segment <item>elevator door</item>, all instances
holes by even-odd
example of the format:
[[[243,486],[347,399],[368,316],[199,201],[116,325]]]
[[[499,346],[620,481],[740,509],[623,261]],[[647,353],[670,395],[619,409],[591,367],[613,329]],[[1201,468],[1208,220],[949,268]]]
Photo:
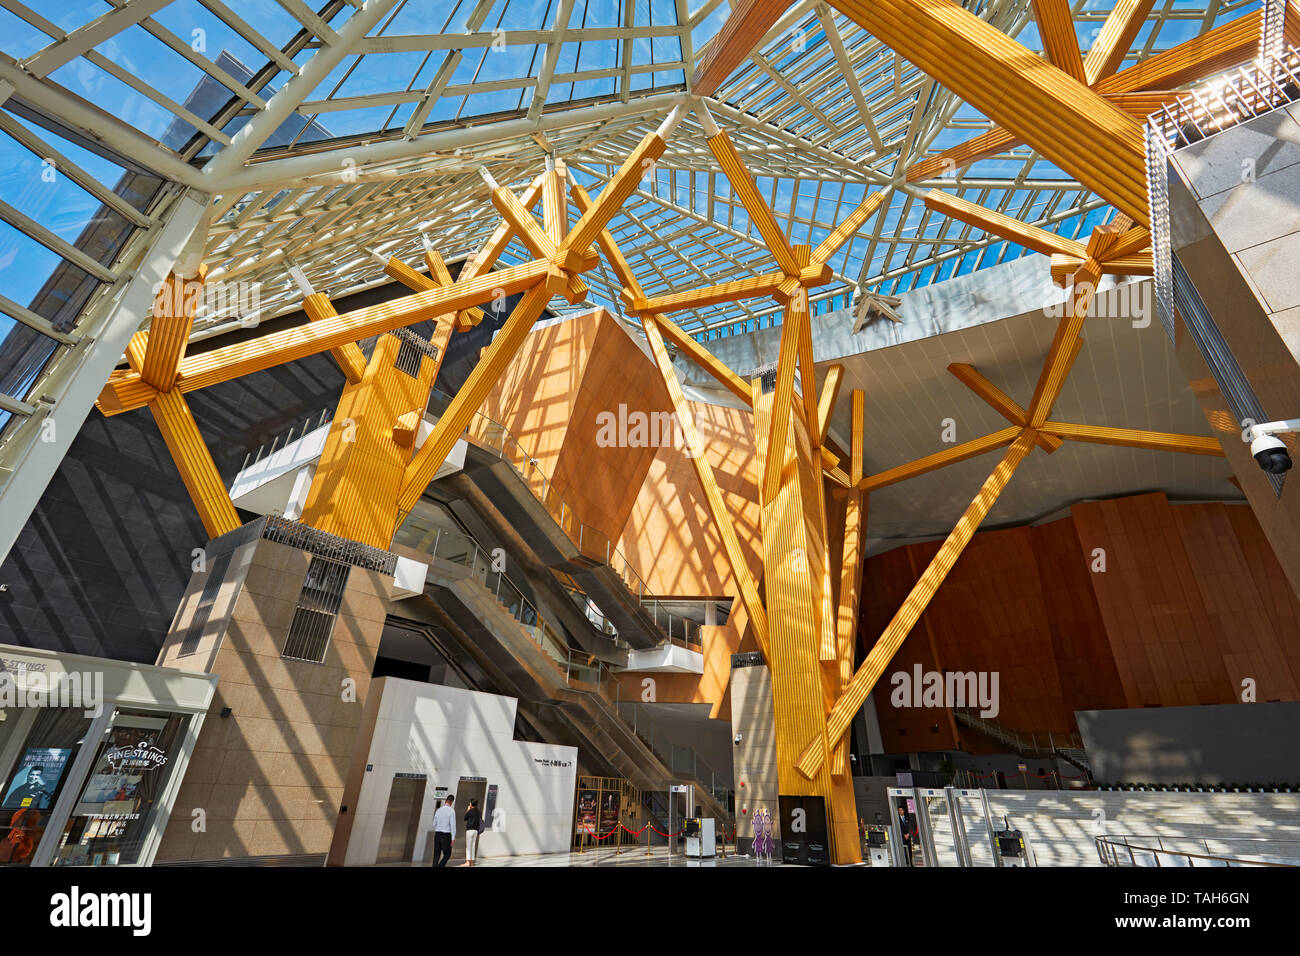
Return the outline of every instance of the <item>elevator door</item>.
[[[471,800],[477,800],[480,813],[484,811],[487,786],[486,778],[474,778],[460,777],[455,792],[456,833],[450,865],[464,862],[466,842],[464,835],[465,828],[464,817],[469,808]]]
[[[385,815],[376,861],[380,863],[408,862],[412,860],[417,836],[420,813],[424,798],[426,781],[423,777],[394,776]]]

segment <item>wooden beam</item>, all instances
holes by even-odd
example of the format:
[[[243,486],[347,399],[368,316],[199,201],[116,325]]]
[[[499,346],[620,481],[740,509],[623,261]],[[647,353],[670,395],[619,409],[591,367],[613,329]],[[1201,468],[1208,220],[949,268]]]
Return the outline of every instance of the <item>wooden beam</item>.
[[[797,299],[792,299],[785,307],[779,350],[776,381],[771,414],[770,431],[767,442],[769,452],[760,484],[760,505],[764,506],[774,498],[781,484],[781,474],[784,464],[787,434],[794,409],[794,383],[803,324],[809,320],[807,308],[800,308]]]
[[[835,696],[842,694],[852,677],[859,612],[859,599],[862,574],[862,534],[864,518],[863,493],[857,490],[857,483],[862,479],[864,435],[864,392],[855,389],[852,393],[852,461],[850,473],[851,490],[845,497],[845,522],[840,567],[840,578],[836,616],[837,658],[837,679],[835,683]],[[831,741],[833,770],[846,764],[847,734],[837,741]]]
[[[1061,390],[1081,344],[1080,333],[1101,274],[1101,267],[1094,259],[1088,259],[1074,275],[1065,314],[1061,320],[1041,372],[1027,413],[1028,425],[1038,429],[1048,417]]]
[[[865,197],[848,217],[838,225],[817,247],[812,253],[811,263],[824,266],[834,256],[845,243],[852,239],[870,217],[877,211],[888,194],[888,189],[878,189]]]
[[[840,364],[834,364],[828,368],[826,377],[822,385],[819,396],[816,427],[813,433],[815,440],[815,447],[819,448],[825,442],[844,374],[844,366]]]
[[[693,80],[688,76],[692,94],[699,96],[712,96],[720,86],[748,57],[750,53],[791,4],[794,0],[738,0],[732,6],[731,13],[711,42],[699,69],[695,72]]]
[[[860,490],[869,491],[900,482],[985,453],[996,448],[1003,447],[1013,442],[1022,429],[1016,427],[1009,427],[983,437],[959,444],[925,457],[863,478],[857,485]]]
[[[1131,256],[1150,246],[1151,240],[1149,230],[1142,227],[1136,227],[1125,232],[1105,249],[1105,257],[1101,260],[1104,266],[1112,259]]]
[[[1000,154],[1022,143],[1021,139],[1014,134],[1000,127],[995,127],[989,131],[941,152],[926,157],[908,168],[905,177],[907,182],[913,183],[948,175],[975,162]]]
[[[1109,258],[1102,265],[1103,273],[1113,275],[1148,276],[1153,274],[1153,264],[1152,253],[1148,250],[1117,258]],[[1053,255],[1051,259],[1050,270],[1054,283],[1064,286],[1087,260],[1072,256]]]
[[[455,285],[361,308],[336,317],[268,334],[243,342],[187,357],[181,364],[178,387],[188,392],[329,350],[338,346],[490,301],[498,288],[508,294],[525,291],[545,279],[552,289],[563,288],[563,275],[554,275],[549,262],[533,261],[466,281],[458,280]]]
[[[492,203],[510,225],[522,244],[537,258],[558,262],[560,246],[551,240],[547,232],[523,206],[510,190],[500,185],[491,190]],[[566,299],[572,304],[584,301],[590,290],[582,279],[571,274],[566,280]],[[558,214],[554,221],[558,226]],[[545,197],[545,185],[543,191]]]
[[[1103,426],[1094,426],[1051,421],[1046,421],[1043,426],[1044,431],[1070,440],[1162,451],[1179,452],[1223,458],[1224,452],[1218,440],[1212,437]]]
[[[987,232],[1047,255],[1057,253],[1082,257],[1086,255],[1086,249],[1083,244],[1040,228],[1026,224],[1006,215],[940,190],[931,190],[926,193],[924,201],[927,208],[942,212]]]
[[[636,190],[644,177],[652,173],[656,162],[666,149],[666,142],[657,130],[646,135],[567,235],[563,244],[564,249],[585,250],[595,242],[600,233]]]
[[[955,93],[977,111],[1023,139],[1047,159],[1144,225],[1148,215],[1143,126],[1082,83],[1050,65],[990,24],[950,0],[830,0],[835,6],[904,58]]]
[[[241,527],[241,523],[223,482],[186,401],[177,389],[157,392],[148,405],[151,411],[209,538],[214,538]]]
[[[1048,61],[1078,81],[1086,83],[1083,61],[1077,34],[1068,0],[1031,0],[1040,37]]]
[[[552,296],[544,282],[530,288],[516,305],[509,318],[484,351],[479,361],[408,466],[398,498],[399,515],[403,517],[411,511],[513,357]]]
[[[1260,14],[1254,11],[1157,54],[1097,82],[1095,88],[1098,93],[1105,94],[1151,89],[1168,89],[1216,75],[1253,58],[1258,52],[1260,29]],[[1145,217],[1134,217],[1143,224],[1147,224]]]
[[[563,240],[567,227],[565,219],[566,201],[559,171],[555,168],[550,168],[543,175],[543,220],[545,233],[553,246],[558,247]]]
[[[790,303],[805,314],[800,325],[798,345],[798,359],[802,400],[810,441],[814,455],[821,446],[816,374],[811,325],[811,315],[806,290],[801,287]],[[796,261],[800,269],[808,265],[811,257],[811,248],[806,245],[798,245],[795,250]]]
[[[330,349],[330,354],[350,384],[356,384],[361,381],[367,362],[364,354],[355,342],[349,342]],[[314,293],[304,298],[302,307],[310,322],[320,322],[327,319],[338,318],[338,314],[325,293]]]
[[[827,720],[826,739],[833,744],[847,731],[853,718],[914,626],[981,523],[995,503],[1016,469],[1033,447],[1034,429],[1023,429],[1015,439],[945,541],[833,706]],[[822,739],[815,737],[799,756],[795,766],[806,778],[815,775],[826,757]]]
[[[186,278],[171,273],[163,283],[154,301],[152,316],[147,338],[148,343],[139,370],[143,380],[161,391],[168,391],[175,382],[179,362],[184,356],[193,324],[193,317],[202,294],[207,268],[202,265],[197,276]]]
[[[1023,426],[1026,422],[1026,411],[972,366],[964,363],[952,363],[946,368],[956,378],[973,391],[1003,417],[1013,424]],[[1062,441],[1049,435],[1040,434],[1037,439],[1038,447],[1050,454],[1061,446]]]
[[[491,300],[499,288],[509,294],[521,292],[542,280],[553,293],[564,288],[564,275],[549,262],[533,261],[466,281],[458,280],[455,285],[369,306],[338,316],[259,336],[247,341],[187,357],[181,362],[176,388],[190,392],[386,332]],[[100,396],[100,406],[106,416],[144,406],[148,400],[147,393],[137,388],[139,374],[130,373],[109,380]]]
[[[798,275],[805,262],[798,262],[785,234],[777,223],[774,215],[725,131],[720,131],[706,141],[732,188],[733,193],[741,202],[748,214],[751,222],[758,230],[780,269],[787,275]]]
[[[1088,52],[1083,65],[1086,83],[1092,85],[1102,78],[1112,75],[1119,69],[1152,8],[1156,0],[1117,0]]]
[[[628,310],[638,314],[649,312],[669,312],[691,309],[749,298],[774,296],[787,277],[783,273],[775,272],[730,281],[711,286],[652,297],[639,306]]]
[[[657,323],[650,316],[642,317],[642,325],[672,403],[693,466],[704,493],[714,526],[720,537],[747,616],[765,660],[770,660],[768,625],[766,612],[737,535],[698,432],[694,417],[673,367]]]
[[[473,279],[490,271],[514,237],[513,231],[508,221],[503,220],[497,227],[472,260],[463,266],[458,278],[464,280]],[[532,210],[541,198],[543,185],[543,176],[538,176],[524,192],[519,201],[526,210]],[[463,330],[478,324],[483,316],[483,311],[477,307],[457,314],[457,326]]]

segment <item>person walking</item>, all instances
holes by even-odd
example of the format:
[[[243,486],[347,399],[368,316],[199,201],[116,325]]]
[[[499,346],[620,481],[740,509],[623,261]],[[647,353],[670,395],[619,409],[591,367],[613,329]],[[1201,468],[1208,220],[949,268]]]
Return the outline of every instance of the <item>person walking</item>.
[[[484,828],[483,818],[478,806],[478,799],[471,799],[469,807],[464,817],[466,846],[466,861],[465,866],[473,866],[476,860],[478,840],[481,833]]]
[[[432,865],[436,867],[445,867],[451,856],[455,836],[454,795],[448,795],[445,800],[444,805],[437,809],[434,816],[434,855]]]

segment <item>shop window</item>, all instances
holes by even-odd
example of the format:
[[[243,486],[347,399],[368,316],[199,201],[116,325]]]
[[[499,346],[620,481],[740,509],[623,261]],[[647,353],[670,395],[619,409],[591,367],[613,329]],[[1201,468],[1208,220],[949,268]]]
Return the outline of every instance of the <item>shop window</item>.
[[[38,712],[4,779],[3,796],[0,800],[0,866],[29,866],[65,784],[73,763],[90,729],[91,719],[81,709],[49,708]],[[6,724],[17,720],[17,711],[6,711]]]
[[[287,658],[319,663],[323,662],[351,567],[319,556],[312,556],[282,655]]]
[[[54,865],[112,865],[137,863],[176,759],[177,744],[190,716],[118,710],[102,739],[94,762],[70,814],[53,861]]]

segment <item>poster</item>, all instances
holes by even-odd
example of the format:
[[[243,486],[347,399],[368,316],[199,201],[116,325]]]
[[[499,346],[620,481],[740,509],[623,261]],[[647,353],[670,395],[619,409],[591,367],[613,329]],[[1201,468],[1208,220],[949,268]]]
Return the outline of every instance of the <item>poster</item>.
[[[2,807],[8,809],[32,808],[40,810],[49,809],[60,779],[71,755],[71,748],[28,748],[19,761],[14,775],[6,789]]]
[[[582,789],[578,791],[577,804],[577,820],[576,827],[578,832],[585,832],[589,829],[595,830],[598,822],[599,790]]]
[[[619,817],[621,800],[619,792],[615,791],[601,791],[601,797],[599,817],[599,834],[604,835],[616,828],[620,821]]]
[[[494,814],[496,806],[498,791],[498,785],[488,785],[483,816],[485,829],[492,829],[494,822]]]

